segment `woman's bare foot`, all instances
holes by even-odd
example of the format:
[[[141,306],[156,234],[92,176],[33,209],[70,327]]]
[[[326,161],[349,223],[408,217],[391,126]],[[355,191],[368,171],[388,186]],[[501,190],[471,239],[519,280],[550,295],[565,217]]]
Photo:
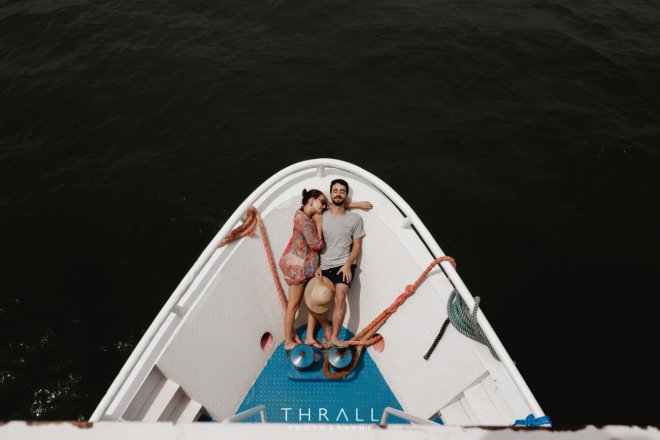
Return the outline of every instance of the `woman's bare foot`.
[[[286,342],[285,340],[284,347],[285,351],[289,351],[293,349],[296,346],[300,344],[300,342],[292,341],[290,341]]]
[[[308,345],[318,348],[321,348],[321,346],[316,339],[312,338],[305,338],[305,344]]]
[[[297,334],[295,334],[294,339],[294,340],[296,343],[297,344],[302,344],[302,342],[300,338]]]

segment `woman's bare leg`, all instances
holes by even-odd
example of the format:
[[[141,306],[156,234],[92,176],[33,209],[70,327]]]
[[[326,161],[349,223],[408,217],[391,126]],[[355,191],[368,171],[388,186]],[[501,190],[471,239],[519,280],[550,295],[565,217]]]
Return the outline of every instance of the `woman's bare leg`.
[[[305,344],[313,346],[318,348],[322,348],[318,342],[314,336],[314,332],[316,323],[315,314],[309,310],[308,317],[308,321],[306,335],[304,342]]]
[[[327,319],[326,314],[320,314],[309,311],[309,315],[311,319],[308,319],[308,331],[305,343],[309,345],[315,345],[310,343],[313,341],[318,344],[315,337],[313,332],[309,332],[310,324],[309,324],[312,319],[314,320],[314,325],[317,320],[320,323],[324,330],[324,339],[330,341],[330,336],[332,332],[332,328],[329,323]]]
[[[288,303],[284,319],[284,346],[285,350],[289,350],[295,347],[301,341],[295,332],[294,327],[295,316],[300,304],[301,299],[304,291],[304,284],[294,285],[289,286]]]

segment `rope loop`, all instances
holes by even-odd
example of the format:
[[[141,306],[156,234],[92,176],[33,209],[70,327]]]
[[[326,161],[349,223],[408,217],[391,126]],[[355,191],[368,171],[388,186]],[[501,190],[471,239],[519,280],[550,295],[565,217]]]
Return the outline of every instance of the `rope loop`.
[[[447,315],[453,326],[461,333],[469,338],[474,340],[487,346],[495,359],[499,360],[498,356],[479,325],[477,319],[477,313],[479,308],[480,298],[478,297],[475,298],[475,305],[471,312],[467,305],[455,288],[450,295],[447,305]]]

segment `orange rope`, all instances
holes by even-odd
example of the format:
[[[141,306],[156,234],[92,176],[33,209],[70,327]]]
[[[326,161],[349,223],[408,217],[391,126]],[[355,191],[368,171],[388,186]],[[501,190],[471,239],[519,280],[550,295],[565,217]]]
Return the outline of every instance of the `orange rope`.
[[[368,326],[363,329],[361,333],[357,335],[349,341],[346,341],[337,345],[341,348],[350,345],[370,345],[380,340],[379,337],[374,338],[374,341],[359,341],[360,337],[367,333],[382,321],[386,321],[409,297],[413,295],[419,286],[424,280],[432,269],[438,264],[444,261],[449,261],[455,269],[456,263],[452,257],[448,256],[442,256],[431,262],[425,270],[413,284],[407,286],[402,294],[387,308],[376,317]],[[329,346],[325,348],[328,348],[335,344],[323,344]]]
[[[267,233],[261,217],[257,211],[257,220],[262,239],[263,244],[266,251],[268,260],[272,275],[280,300],[283,310],[287,310],[288,301],[286,296],[280,283],[270,245]]]
[[[258,226],[273,278],[283,309],[286,310],[288,302],[286,296],[280,283],[266,230],[260,215],[254,206],[251,206],[246,213],[246,219],[242,224],[231,231],[223,240],[218,247],[220,247],[244,237],[254,235],[255,222]]]
[[[323,343],[324,348],[329,348],[336,344],[340,349],[350,345],[357,346],[356,353],[348,367],[342,371],[334,372],[330,370],[329,358],[326,356],[323,366],[324,375],[330,379],[337,380],[349,376],[357,364],[364,346],[371,345],[380,341],[383,337],[379,335],[373,337],[376,332],[384,325],[387,320],[417,289],[427,276],[430,271],[438,264],[444,261],[448,261],[456,268],[456,262],[451,256],[442,256],[433,261],[413,284],[407,286],[402,294],[386,309],[380,314],[366,327],[359,333],[350,340],[335,344],[331,343]]]
[[[256,218],[258,214],[255,207],[250,207],[246,213],[246,218],[241,225],[233,229],[222,241],[217,247],[222,247],[230,243],[246,236],[250,236],[254,235],[254,229],[256,222]]]

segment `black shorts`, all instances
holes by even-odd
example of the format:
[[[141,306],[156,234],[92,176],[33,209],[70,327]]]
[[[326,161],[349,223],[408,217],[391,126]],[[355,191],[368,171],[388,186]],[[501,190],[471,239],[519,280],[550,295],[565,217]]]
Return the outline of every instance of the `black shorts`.
[[[335,284],[341,283],[348,285],[350,288],[351,282],[347,283],[343,278],[344,274],[342,273],[336,273],[344,266],[340,266],[332,268],[326,270],[322,270],[322,275],[327,278],[331,280]],[[355,278],[355,274],[357,265],[352,263],[351,267],[352,277],[353,280]]]

